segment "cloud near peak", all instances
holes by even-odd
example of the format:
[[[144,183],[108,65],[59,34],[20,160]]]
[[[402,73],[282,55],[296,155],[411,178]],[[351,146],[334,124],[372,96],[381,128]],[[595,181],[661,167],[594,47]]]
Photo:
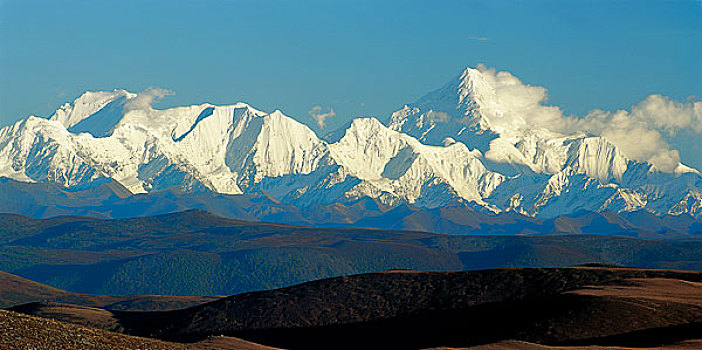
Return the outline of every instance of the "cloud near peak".
[[[166,96],[170,96],[175,95],[174,91],[167,89],[160,88],[154,87],[150,87],[139,93],[134,97],[129,99],[125,104],[124,109],[124,114],[132,110],[140,110],[151,109],[154,102]]]
[[[510,130],[522,128],[539,128],[567,135],[583,132],[605,137],[631,159],[650,162],[663,171],[672,173],[681,161],[679,152],[673,149],[665,137],[674,138],[681,129],[696,135],[702,134],[702,101],[679,102],[657,94],[651,95],[639,103],[631,107],[630,111],[624,110],[614,111],[592,110],[583,117],[568,116],[558,107],[546,105],[547,90],[542,87],[528,85],[523,83],[509,72],[500,72],[480,64],[477,68],[486,80],[495,89],[496,103],[485,109],[491,125],[499,129]]]
[[[320,106],[315,106],[307,113],[313,118],[320,128],[325,128],[325,120],[329,118],[334,117],[336,114],[332,108],[329,108],[327,112],[323,112],[323,108]]]

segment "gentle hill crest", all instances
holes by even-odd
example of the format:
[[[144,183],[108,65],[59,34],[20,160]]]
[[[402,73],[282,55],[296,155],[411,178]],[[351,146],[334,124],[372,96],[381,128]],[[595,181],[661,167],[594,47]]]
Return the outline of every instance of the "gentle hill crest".
[[[173,296],[151,295],[128,295],[124,296],[114,295],[97,295],[74,293],[59,289],[15,275],[0,271],[0,308],[6,308],[23,304],[38,302],[44,302],[67,303],[87,307],[115,310],[148,311],[157,311],[178,309],[200,304],[218,299],[217,297],[197,296]]]

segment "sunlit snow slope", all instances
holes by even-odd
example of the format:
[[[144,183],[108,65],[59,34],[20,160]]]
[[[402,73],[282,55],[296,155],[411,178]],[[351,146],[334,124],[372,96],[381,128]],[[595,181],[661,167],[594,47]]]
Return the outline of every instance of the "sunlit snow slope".
[[[605,138],[584,134],[561,134],[537,128],[512,127],[495,121],[503,111],[495,89],[479,70],[469,68],[442,88],[393,113],[386,125],[373,118],[357,118],[331,142],[320,139],[311,129],[278,111],[265,113],[240,102],[229,106],[199,105],[158,110],[139,102],[139,95],[120,90],[109,92],[87,92],[70,104],[65,104],[48,119],[31,117],[0,130],[0,175],[22,181],[53,182],[72,188],[96,186],[108,179],[117,180],[133,193],[148,192],[175,186],[185,191],[212,191],[231,194],[264,192],[281,202],[301,206],[353,201],[366,197],[376,198],[388,205],[408,203],[429,209],[461,200],[479,210],[491,212],[514,211],[533,216],[550,217],[582,211],[624,211],[645,210],[660,214],[686,214],[702,218],[702,178],[697,171],[680,164],[675,172],[662,172],[652,164],[634,161]]]

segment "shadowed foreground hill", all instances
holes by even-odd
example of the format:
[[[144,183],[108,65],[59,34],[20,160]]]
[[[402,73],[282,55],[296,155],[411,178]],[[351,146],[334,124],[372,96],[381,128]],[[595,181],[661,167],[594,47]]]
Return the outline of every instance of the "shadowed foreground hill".
[[[323,278],[396,269],[411,269],[421,271],[452,271],[531,266],[568,266],[596,262],[643,268],[702,270],[702,241],[643,240],[630,238],[586,235],[455,236],[412,231],[392,231],[362,228],[321,228],[243,221],[222,218],[202,211],[189,211],[143,218],[107,220],[81,217],[64,217],[42,220],[7,214],[0,215],[0,270],[71,292],[110,295],[230,295],[251,291],[272,289]]]
[[[426,348],[443,346],[464,347],[514,340],[551,345],[651,346],[667,345],[698,338],[702,331],[702,272],[693,272],[620,268],[578,267],[574,268],[524,268],[445,273],[426,273],[403,271],[347,276],[311,282],[281,289],[237,295],[187,309],[163,312],[109,312],[122,331],[129,334],[181,342],[199,341],[220,334],[271,346],[295,349]],[[86,312],[81,320],[80,310],[69,305],[32,304],[17,307],[12,310],[90,325],[94,311]],[[91,325],[106,328],[111,324],[98,322]]]

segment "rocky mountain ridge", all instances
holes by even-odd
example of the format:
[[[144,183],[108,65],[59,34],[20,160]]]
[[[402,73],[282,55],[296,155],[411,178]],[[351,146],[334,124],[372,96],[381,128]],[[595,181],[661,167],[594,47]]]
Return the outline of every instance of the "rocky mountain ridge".
[[[444,87],[393,113],[386,124],[374,118],[357,118],[331,142],[321,139],[313,130],[278,111],[267,114],[244,103],[225,106],[206,104],[158,110],[152,108],[144,95],[120,90],[109,92],[86,92],[72,103],[64,105],[48,119],[31,117],[0,130],[0,176],[28,182],[52,182],[74,189],[93,187],[110,180],[119,182],[132,193],[160,191],[175,186],[186,192],[210,191],[226,194],[264,193],[279,202],[300,207],[352,202],[368,197],[390,206],[405,204],[431,209],[458,202],[482,212],[493,213],[512,211],[531,216],[550,218],[584,211],[603,212],[647,211],[657,214],[702,216],[702,177],[698,171],[680,164],[671,172],[663,172],[651,164],[630,159],[618,148],[604,137],[585,134],[559,134],[548,130],[505,125],[499,120],[503,108],[494,88],[479,70],[469,68]]]

